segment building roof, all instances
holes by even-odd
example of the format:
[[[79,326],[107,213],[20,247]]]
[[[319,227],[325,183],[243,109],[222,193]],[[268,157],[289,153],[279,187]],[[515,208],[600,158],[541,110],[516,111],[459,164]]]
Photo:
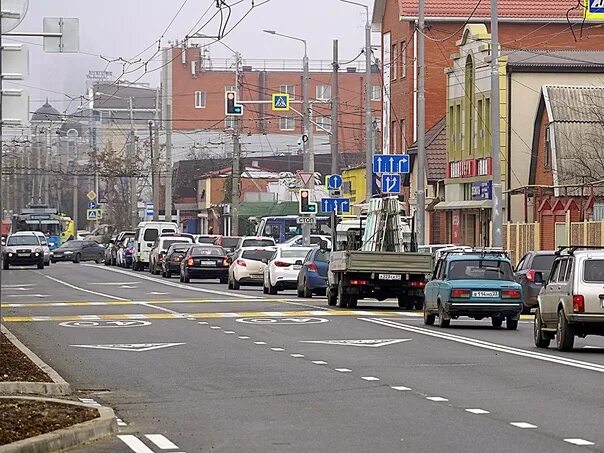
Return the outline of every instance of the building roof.
[[[604,51],[564,50],[560,51],[540,50],[503,50],[502,55],[507,55],[507,69],[513,72],[542,72],[546,71],[565,72],[574,72],[579,69],[583,72],[604,72]]]
[[[446,148],[446,117],[444,117],[439,121],[430,129],[426,133],[425,138],[426,160],[426,175],[428,181],[440,181],[446,178],[447,161]],[[411,145],[408,152],[412,157],[412,160],[417,153],[417,141]]]
[[[156,106],[156,96],[157,90],[153,88],[128,84],[113,82],[99,82],[94,85],[94,108],[97,110],[112,110],[116,109],[125,110],[129,109],[130,98],[132,98],[133,105],[133,109],[142,109],[155,110]]]
[[[31,118],[31,122],[62,122],[62,116],[60,112],[49,104],[47,99],[44,105],[39,108],[33,113]]]
[[[538,0],[528,2],[524,0],[498,0],[498,13],[500,21],[527,20],[542,22],[559,20],[566,21],[568,12],[568,18],[575,21],[583,18],[584,11],[575,1],[567,0],[552,0],[548,1]],[[478,3],[474,0],[425,0],[425,17],[429,19],[442,18],[442,20],[457,20],[466,21],[470,17],[475,20],[482,19],[491,19],[490,2],[484,1]],[[416,18],[418,14],[418,0],[398,0],[400,19]],[[375,8],[374,19],[379,15],[378,6],[382,8],[383,0],[375,0]]]
[[[571,185],[579,185],[604,179],[604,155],[601,150],[601,144],[604,139],[602,125],[604,121],[604,86],[569,86],[543,85],[541,92],[533,135],[532,154],[529,184],[535,184],[537,165],[537,158],[542,136],[541,121],[545,114],[548,127],[554,186]],[[559,189],[554,189],[557,197]]]

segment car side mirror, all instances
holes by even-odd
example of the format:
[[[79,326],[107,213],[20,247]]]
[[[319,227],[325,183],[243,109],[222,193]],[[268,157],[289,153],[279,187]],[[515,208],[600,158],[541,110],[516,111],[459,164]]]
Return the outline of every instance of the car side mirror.
[[[544,283],[543,279],[543,275],[542,272],[535,272],[534,278],[534,282],[539,284],[543,284]]]
[[[303,261],[301,260],[297,260],[295,263],[295,265],[301,265],[299,266],[303,265]]]
[[[268,259],[262,259],[261,261],[263,262],[261,263],[268,264]]]

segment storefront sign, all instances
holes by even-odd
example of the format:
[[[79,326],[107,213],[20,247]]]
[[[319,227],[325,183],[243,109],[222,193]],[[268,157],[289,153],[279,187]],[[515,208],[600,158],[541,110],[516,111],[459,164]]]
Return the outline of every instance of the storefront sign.
[[[455,246],[461,244],[461,217],[460,210],[453,210],[452,213],[452,242]]]
[[[472,200],[492,200],[492,181],[483,181],[481,182],[476,182],[471,185]]]

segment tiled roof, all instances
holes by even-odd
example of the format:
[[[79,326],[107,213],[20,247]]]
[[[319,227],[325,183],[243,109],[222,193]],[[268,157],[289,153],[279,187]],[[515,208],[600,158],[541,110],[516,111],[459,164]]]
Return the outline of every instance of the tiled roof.
[[[552,0],[548,1],[538,0],[531,1],[521,0],[498,0],[498,14],[500,19],[567,19],[567,10],[569,18],[575,19],[583,17],[583,8],[579,7],[576,0]],[[490,18],[490,1],[482,0],[476,8],[478,0],[426,0],[425,5],[426,18],[435,17],[467,19],[471,14],[473,19]],[[399,14],[403,17],[418,17],[418,0],[399,0]],[[477,8],[473,15],[472,11]]]
[[[604,51],[589,51],[569,50],[559,51],[537,50],[503,50],[501,55],[506,55],[508,60],[507,65],[509,69],[520,71],[542,70],[548,68],[559,70],[580,68],[582,70],[594,69],[604,72]]]
[[[426,156],[426,173],[428,181],[438,181],[446,178],[447,157],[446,152],[446,117],[444,117],[426,132],[425,138]],[[409,154],[413,155],[417,155],[417,141],[409,149]]]

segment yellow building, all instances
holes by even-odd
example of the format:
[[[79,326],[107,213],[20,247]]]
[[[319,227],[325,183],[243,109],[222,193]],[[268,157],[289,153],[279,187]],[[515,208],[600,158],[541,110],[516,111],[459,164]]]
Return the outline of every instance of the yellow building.
[[[349,198],[351,205],[359,204],[365,201],[366,197],[366,169],[364,165],[360,166],[347,169],[342,171],[343,184],[342,193],[342,197]]]

